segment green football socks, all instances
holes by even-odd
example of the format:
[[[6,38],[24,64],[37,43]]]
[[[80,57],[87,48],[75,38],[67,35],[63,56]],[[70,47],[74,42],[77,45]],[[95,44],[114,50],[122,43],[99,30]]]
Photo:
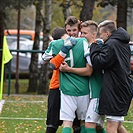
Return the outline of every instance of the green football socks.
[[[97,133],[95,128],[85,128],[85,133]]]
[[[82,124],[80,133],[86,133],[85,128],[84,124],[83,126]]]
[[[62,130],[62,133],[72,133],[72,128],[68,127],[64,127]]]

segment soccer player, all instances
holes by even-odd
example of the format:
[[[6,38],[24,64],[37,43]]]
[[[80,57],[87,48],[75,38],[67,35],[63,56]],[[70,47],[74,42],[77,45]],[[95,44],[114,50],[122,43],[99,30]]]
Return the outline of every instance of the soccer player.
[[[63,121],[62,122],[59,118],[60,106],[60,98],[59,81],[59,70],[57,69],[58,70],[53,70],[52,78],[51,78],[49,87],[48,104],[47,118],[46,123],[47,127],[46,129],[46,133],[56,133],[57,130],[60,125],[62,125]],[[41,64],[45,64],[49,62],[49,60],[53,57],[52,50],[52,46],[55,42],[55,45],[58,45],[58,43],[63,43],[63,40],[60,39],[66,34],[66,32],[64,28],[56,27],[58,28],[53,29],[52,34],[52,36],[54,40],[52,41],[51,42],[48,47],[44,54],[43,53]],[[60,32],[57,31],[59,30]],[[59,41],[54,41],[57,40]],[[59,39],[61,40],[58,40]]]
[[[104,40],[104,44],[103,48],[100,48],[96,43],[92,43],[90,51],[90,55],[92,64],[94,69],[98,71],[104,70],[103,76],[102,87],[100,95],[99,106],[99,114],[104,115],[106,115],[107,120],[106,129],[107,133],[127,133],[127,131],[122,124],[124,120],[124,116],[126,116],[132,99],[132,92],[131,94],[132,88],[132,83],[130,65],[130,59],[131,53],[129,45],[130,37],[126,30],[121,27],[117,29],[114,21],[110,20],[105,20],[99,24],[99,28],[100,38]]]
[[[104,116],[99,115],[97,109],[99,101],[100,93],[102,81],[102,71],[98,72],[97,72],[94,70],[92,74],[89,78],[90,94],[90,101],[88,109],[86,116],[85,125],[86,129],[86,133],[90,133],[88,132],[94,133],[98,132],[99,133],[105,133],[105,131],[103,127],[104,121]],[[86,21],[81,24],[81,37],[85,37],[88,40],[89,44],[94,43],[92,42],[96,41],[96,38],[98,30],[98,25],[95,21],[89,20],[90,21]],[[69,67],[65,62],[60,66],[60,70],[64,72],[69,72],[78,74],[84,76],[86,76],[87,71],[88,71],[87,69],[81,72],[82,71],[78,69],[80,68],[75,68]],[[102,45],[102,41],[98,39],[97,42],[101,47]],[[91,56],[88,56],[87,57],[88,62],[91,66],[90,57]],[[88,55],[89,55],[89,50],[90,46],[88,48]],[[96,129],[97,127],[97,131]]]
[[[71,133],[73,121],[75,117],[75,110],[77,113],[78,119],[82,119],[82,123],[85,119],[86,112],[89,104],[89,84],[88,80],[89,80],[88,76],[81,76],[76,74],[70,73],[64,73],[60,72],[60,81],[61,99],[61,104],[60,115],[60,119],[63,120],[63,133]],[[59,50],[56,48],[57,44],[53,50],[54,51],[56,51],[55,55],[57,55],[58,53],[58,57],[66,57],[65,59],[70,66],[72,67],[76,67],[81,68],[85,67],[87,62],[86,61],[85,55],[84,55],[86,50],[88,49],[88,43],[86,39],[84,38],[76,38],[76,43],[75,45],[69,52],[69,54],[63,54],[68,52],[65,52],[69,50],[66,49],[70,47],[64,47],[67,48],[59,52]],[[60,60],[63,58],[58,58],[56,61],[54,57],[50,60],[51,66],[53,69],[57,69],[60,65]],[[92,72],[88,71],[86,71],[90,73],[87,75],[91,75]],[[83,130],[81,127],[81,132],[85,132]]]
[[[70,16],[66,19],[65,24],[65,28],[67,32],[67,33],[69,36],[78,37],[80,36],[80,21],[74,16]],[[80,128],[81,130],[80,124],[80,120],[78,120],[77,115],[76,113],[76,117],[73,122],[73,127],[74,133],[80,133]]]
[[[76,47],[77,45],[78,49],[81,48],[84,50],[78,53],[82,54],[80,55],[84,54],[85,47],[86,49],[88,46],[88,42],[87,44],[85,39],[76,39],[76,41],[77,42],[73,41],[75,39],[67,38],[70,37],[66,34],[65,33],[64,37],[69,39],[65,40],[67,41],[63,41],[62,39],[56,41],[52,41],[49,46],[48,49],[49,50],[46,50],[42,57],[43,61],[46,62],[55,55],[58,54],[59,50],[64,56],[65,54],[63,53],[67,53],[70,49],[73,46],[66,46],[70,44],[69,43],[75,44],[76,43]],[[86,98],[90,98],[88,96],[89,91],[88,86],[88,78],[84,77],[80,78],[83,80],[81,85],[83,85],[83,88],[87,91],[83,92],[84,96],[86,94],[84,101],[86,99],[89,103],[89,99]],[[80,115],[79,119],[82,118],[80,119],[84,119],[86,110],[84,112],[83,110],[84,114],[82,117],[80,113]],[[86,60],[84,58],[83,63],[82,63],[78,66],[82,65],[81,66],[85,64],[86,64]],[[58,34],[62,32],[58,29],[57,31],[59,32]],[[87,108],[86,106],[88,105],[86,101],[86,103],[85,106],[86,104],[85,108]],[[68,43],[68,40],[70,39],[71,42]],[[73,117],[74,118],[75,116],[75,112]],[[78,94],[81,95],[82,95],[82,93]],[[63,47],[61,46],[66,45]],[[73,61],[72,64],[74,63]],[[61,48],[61,52],[60,50]]]
[[[71,36],[75,37],[79,37],[80,33],[80,21],[74,16],[70,16],[66,19],[65,24],[65,28],[67,32],[68,35]]]

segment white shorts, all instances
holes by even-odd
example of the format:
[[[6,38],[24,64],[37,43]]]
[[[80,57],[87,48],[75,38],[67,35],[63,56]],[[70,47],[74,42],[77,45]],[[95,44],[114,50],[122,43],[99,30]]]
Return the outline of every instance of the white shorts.
[[[124,116],[111,116],[107,115],[106,118],[108,120],[118,122],[123,122],[124,120]]]
[[[80,96],[74,96],[66,95],[61,92],[61,101],[60,116],[60,120],[63,120],[72,121],[72,123],[75,117],[75,110],[77,114],[79,120],[85,120],[86,113],[88,108],[89,102],[89,93],[88,95]]]
[[[100,98],[92,98],[91,100],[90,98],[90,103],[87,111],[86,116],[85,122],[92,122],[97,124],[98,125],[102,126],[103,128],[104,124],[104,120],[105,116],[103,115],[99,115],[98,113],[99,99]]]

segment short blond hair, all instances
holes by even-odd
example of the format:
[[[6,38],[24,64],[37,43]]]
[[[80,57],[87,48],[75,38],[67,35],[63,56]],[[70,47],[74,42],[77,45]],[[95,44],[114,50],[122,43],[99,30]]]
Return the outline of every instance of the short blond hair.
[[[98,23],[92,20],[88,20],[81,23],[81,28],[84,27],[90,27],[91,31],[96,32],[98,32]]]

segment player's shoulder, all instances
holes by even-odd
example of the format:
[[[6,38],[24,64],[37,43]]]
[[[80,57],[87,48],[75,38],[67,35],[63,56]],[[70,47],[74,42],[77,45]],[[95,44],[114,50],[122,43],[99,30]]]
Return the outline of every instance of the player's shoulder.
[[[87,39],[82,37],[80,38],[76,38],[77,41],[87,41]]]
[[[64,41],[62,40],[64,39],[59,39],[57,40],[53,40],[49,43],[54,44]]]
[[[52,40],[49,45],[52,46],[63,44],[63,39],[60,39],[56,40]]]
[[[86,38],[76,38],[76,42],[79,44],[84,44],[82,45],[88,46],[88,42]]]
[[[63,39],[57,39],[59,40],[54,40],[50,42],[54,45],[58,43],[62,43],[63,41]]]

